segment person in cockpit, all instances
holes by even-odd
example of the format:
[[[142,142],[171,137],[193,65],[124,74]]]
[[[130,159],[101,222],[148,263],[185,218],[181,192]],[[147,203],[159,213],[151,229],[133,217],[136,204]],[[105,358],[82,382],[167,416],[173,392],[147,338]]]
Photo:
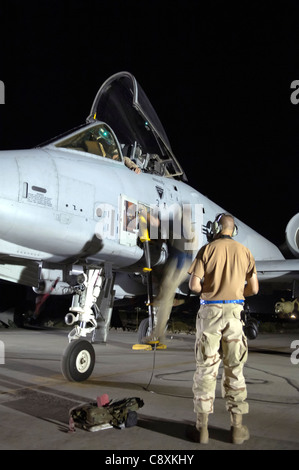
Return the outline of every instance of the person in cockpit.
[[[141,170],[138,166],[138,165],[133,162],[129,157],[125,156],[123,156],[124,162],[126,167],[138,174],[142,173],[141,172]],[[119,158],[119,154],[117,148],[115,148],[115,150],[113,152],[112,159],[114,160],[118,160]]]

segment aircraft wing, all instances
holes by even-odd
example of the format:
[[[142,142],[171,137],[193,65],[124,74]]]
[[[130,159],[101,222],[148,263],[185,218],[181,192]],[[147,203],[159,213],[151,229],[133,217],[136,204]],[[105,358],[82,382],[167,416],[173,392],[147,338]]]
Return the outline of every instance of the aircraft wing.
[[[284,259],[282,260],[276,260],[256,261],[257,272],[298,272],[299,274],[299,259]]]
[[[284,259],[280,260],[270,260],[256,261],[256,265],[259,281],[265,281],[270,280],[279,282],[285,280],[293,281],[299,279],[299,259]]]

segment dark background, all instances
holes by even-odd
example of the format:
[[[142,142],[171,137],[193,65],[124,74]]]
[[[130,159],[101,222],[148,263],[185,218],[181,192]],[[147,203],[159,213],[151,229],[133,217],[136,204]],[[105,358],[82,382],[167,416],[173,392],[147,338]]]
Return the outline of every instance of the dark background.
[[[166,130],[174,153],[186,172],[189,184],[278,245],[284,241],[284,230],[289,220],[298,210],[299,105],[293,105],[290,100],[292,81],[299,80],[298,1],[263,2],[251,1],[234,2],[209,0],[207,8],[200,0],[171,1],[91,0],[77,1],[57,0],[38,2],[10,0],[0,2],[0,78],[5,84],[5,105],[0,106],[0,150],[30,148],[84,122],[100,85],[112,74],[124,70],[131,72],[146,92]]]

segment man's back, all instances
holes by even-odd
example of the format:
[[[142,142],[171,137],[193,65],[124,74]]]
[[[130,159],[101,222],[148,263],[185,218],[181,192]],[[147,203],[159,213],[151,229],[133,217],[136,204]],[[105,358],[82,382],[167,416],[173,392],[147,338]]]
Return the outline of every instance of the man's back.
[[[194,273],[197,277],[204,279],[201,298],[204,300],[231,300],[244,299],[244,287],[246,279],[256,272],[254,259],[250,251],[243,245],[229,237],[221,237],[206,245],[200,250],[189,271]]]

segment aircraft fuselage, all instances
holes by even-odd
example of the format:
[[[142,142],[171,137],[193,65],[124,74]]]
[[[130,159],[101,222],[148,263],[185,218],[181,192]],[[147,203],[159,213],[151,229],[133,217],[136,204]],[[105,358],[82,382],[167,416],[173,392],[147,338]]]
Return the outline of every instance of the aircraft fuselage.
[[[81,256],[97,262],[109,261],[115,269],[134,264],[142,257],[143,251],[134,241],[134,232],[132,242],[121,242],[122,207],[119,205],[125,201],[131,201],[160,208],[185,203],[202,206],[203,213],[202,217],[203,225],[214,219],[217,212],[224,210],[183,182],[153,174],[145,173],[137,174],[129,170],[123,163],[98,156],[68,149],[58,149],[50,146],[35,149],[1,152],[1,165],[5,170],[1,173],[0,196],[0,211],[1,215],[0,234],[0,254],[35,260],[41,260],[53,263],[60,263],[69,258]],[[240,241],[249,246],[257,259],[282,259],[282,255],[276,247],[238,220]],[[111,211],[108,218],[105,212],[105,206]],[[99,233],[99,227],[108,233]]]

